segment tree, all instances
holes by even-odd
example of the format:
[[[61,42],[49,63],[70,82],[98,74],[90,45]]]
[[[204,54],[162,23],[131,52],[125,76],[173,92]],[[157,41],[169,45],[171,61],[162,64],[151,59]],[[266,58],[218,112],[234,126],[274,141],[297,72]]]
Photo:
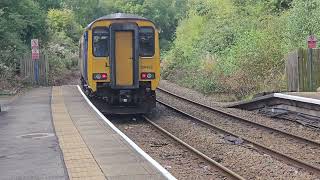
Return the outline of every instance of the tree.
[[[186,14],[187,4],[187,0],[164,0],[160,1],[156,0],[116,0],[114,4],[113,11],[118,12],[130,13],[140,15],[150,19],[155,22],[155,23],[160,30],[161,28],[160,39],[162,49],[167,49],[170,43],[174,37],[175,31],[179,21],[184,18]]]
[[[46,11],[50,9],[57,9],[61,8],[62,2],[64,0],[33,0],[36,2],[40,5],[41,9],[42,9]]]
[[[30,0],[26,0],[22,1],[18,0],[13,0],[9,1],[1,1],[0,4],[0,40],[1,38],[0,45],[0,63],[10,68],[14,67],[23,53],[24,53],[29,46],[30,40],[35,37],[42,39],[45,39],[46,35],[45,26],[45,12],[41,10],[40,6],[37,2]]]
[[[307,36],[311,33],[311,34],[320,35],[320,2],[317,0],[306,0],[308,1],[300,0],[295,0],[292,4],[292,9],[291,9],[285,14],[287,31],[284,33],[287,38],[288,43],[289,45],[289,49],[295,48],[298,47],[305,47],[306,45],[306,40]]]
[[[74,12],[76,21],[81,25],[85,27],[88,24],[95,19],[104,15],[108,12],[107,4],[103,3],[102,2],[101,4],[102,0],[64,0],[62,4],[65,9],[70,9]],[[115,2],[111,2],[112,4]],[[111,0],[106,0],[109,1]]]
[[[46,20],[49,27],[49,31],[50,29],[51,33],[60,32],[64,32],[68,37],[72,38],[75,42],[78,41],[80,35],[82,30],[81,26],[76,22],[74,12],[71,10],[65,9],[59,10],[61,9],[52,9],[48,11],[47,20]]]

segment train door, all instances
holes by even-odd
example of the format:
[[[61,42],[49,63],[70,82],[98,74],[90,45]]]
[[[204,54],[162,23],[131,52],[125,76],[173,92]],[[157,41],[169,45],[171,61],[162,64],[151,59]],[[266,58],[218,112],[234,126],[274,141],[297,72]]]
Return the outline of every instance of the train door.
[[[139,55],[138,30],[138,26],[135,24],[123,24],[115,23],[110,26],[111,38],[111,42],[110,55],[111,65],[110,63],[111,69],[111,87],[115,89],[131,89],[139,87]]]
[[[116,31],[115,34],[115,59],[116,73],[115,71],[116,77],[116,86],[132,86],[133,84],[133,32],[131,31]]]

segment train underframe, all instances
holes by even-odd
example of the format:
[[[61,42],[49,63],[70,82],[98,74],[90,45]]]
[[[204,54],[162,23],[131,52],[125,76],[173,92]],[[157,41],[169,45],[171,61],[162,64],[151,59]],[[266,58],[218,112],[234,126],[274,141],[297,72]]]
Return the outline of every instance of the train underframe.
[[[102,113],[109,114],[145,114],[149,112],[156,107],[156,95],[155,91],[151,90],[151,82],[139,82],[139,88],[131,89],[112,89],[109,83],[97,83],[97,88],[96,92],[92,92],[92,90],[87,86],[86,82],[82,79],[82,87],[86,95],[89,96],[96,106]]]

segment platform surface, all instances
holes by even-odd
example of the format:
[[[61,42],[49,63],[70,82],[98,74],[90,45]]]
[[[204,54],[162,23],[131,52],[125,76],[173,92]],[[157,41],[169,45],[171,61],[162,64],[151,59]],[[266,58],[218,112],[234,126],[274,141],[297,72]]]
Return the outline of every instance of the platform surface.
[[[54,180],[67,179],[67,176],[57,138],[54,133],[52,124],[50,102],[51,88],[42,88],[40,89],[35,89],[17,98],[9,104],[4,105],[9,101],[2,101],[3,105],[6,107],[4,112],[0,112],[0,180],[13,179],[50,179]]]
[[[2,95],[4,96],[0,96],[0,105],[5,105],[11,102],[13,98],[14,100],[14,97],[12,96]]]
[[[94,180],[105,179],[166,179],[163,174],[132,147],[99,116],[86,101],[76,86],[61,86],[63,87],[43,88],[34,89],[15,99],[8,108],[6,112],[0,112],[0,179],[92,179]]]

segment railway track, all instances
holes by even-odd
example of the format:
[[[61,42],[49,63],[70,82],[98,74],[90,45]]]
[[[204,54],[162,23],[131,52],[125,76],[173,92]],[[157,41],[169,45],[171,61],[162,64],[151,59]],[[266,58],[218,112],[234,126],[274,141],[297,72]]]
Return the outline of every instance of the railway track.
[[[241,121],[248,123],[267,129],[271,130],[280,134],[286,135],[287,136],[296,138],[309,143],[320,147],[320,143],[319,142],[296,135],[286,132],[282,130],[271,127],[255,122],[251,121],[236,115],[232,114],[228,112],[225,112],[215,108],[202,104],[198,102],[193,101],[186,98],[173,93],[161,88],[156,89],[158,90],[165,93],[170,95],[188,102],[193,104],[215,112],[220,114],[225,115],[238,120]]]
[[[191,118],[192,119],[203,124],[221,132],[227,134],[240,138],[247,142],[252,144],[262,151],[280,160],[284,161],[288,164],[295,165],[320,175],[320,169],[319,167],[291,156],[285,154],[279,151],[273,149],[255,141],[238,134],[209,122],[195,116],[168,104],[158,99],[157,98],[157,102],[169,108],[174,110],[179,113]],[[266,126],[265,125],[250,121],[241,117],[231,114],[227,112],[224,112],[218,109],[201,104],[197,102],[192,101],[186,98],[170,92],[160,88],[157,89],[162,92],[163,92],[181,100],[206,109],[224,115],[242,122],[249,123],[260,128],[261,128],[281,134],[290,138],[294,138],[309,144],[315,145],[315,146],[319,147],[320,143],[312,140],[308,139],[292,134],[286,132],[281,130]]]
[[[172,134],[152,121],[147,117],[146,116],[142,116],[145,120],[146,121],[162,132],[167,135],[171,138],[178,142],[182,145],[184,146],[192,152],[198,155],[210,163],[210,164],[224,172],[226,175],[232,179],[243,180],[245,180],[245,178],[244,178],[235,172],[224,166],[220,163],[214,160],[201,152],[195,148],[185,142]]]

